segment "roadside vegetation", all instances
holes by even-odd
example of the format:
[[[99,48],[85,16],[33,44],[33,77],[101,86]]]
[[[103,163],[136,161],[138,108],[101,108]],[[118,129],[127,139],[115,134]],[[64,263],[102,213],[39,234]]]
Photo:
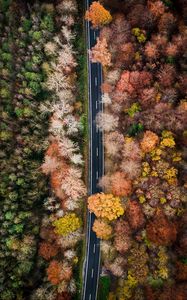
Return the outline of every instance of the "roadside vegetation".
[[[111,280],[110,282],[110,277],[106,276],[101,276],[99,282],[98,296],[98,300],[107,300],[109,295]]]
[[[83,228],[84,200],[86,195],[84,154],[87,114],[84,102],[84,87],[82,83],[85,79],[84,48],[82,26],[82,11],[74,0],[50,1],[30,1],[0,0],[0,16],[1,20],[0,37],[1,46],[0,57],[1,87],[0,91],[1,103],[1,130],[0,134],[1,144],[1,216],[0,283],[0,300],[22,299],[47,300],[79,299],[81,290],[81,275]]]
[[[136,300],[179,299],[183,300],[187,299],[186,230],[186,164],[186,121],[187,116],[186,93],[186,72],[187,22],[185,1],[154,1],[150,0],[114,1],[102,1],[108,13],[96,3],[91,6],[85,17],[92,21],[94,26],[101,28],[100,36],[90,53],[90,59],[94,62],[99,62],[103,65],[104,81],[101,88],[103,93],[102,100],[105,105],[104,112],[97,115],[96,122],[100,129],[104,131],[105,151],[105,174],[100,180],[99,185],[105,193],[93,195],[88,198],[88,209],[95,214],[97,218],[92,228],[101,240],[102,264],[103,272],[111,277],[110,293],[107,299],[114,300]],[[102,286],[99,291],[99,298],[102,291]]]

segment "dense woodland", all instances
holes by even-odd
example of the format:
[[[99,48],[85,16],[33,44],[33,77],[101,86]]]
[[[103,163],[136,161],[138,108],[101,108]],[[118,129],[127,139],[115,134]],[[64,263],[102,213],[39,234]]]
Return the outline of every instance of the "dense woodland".
[[[91,21],[94,28],[100,28],[100,35],[88,58],[93,62],[101,62],[103,69],[102,99],[105,111],[97,114],[96,123],[104,133],[105,161],[105,174],[98,182],[104,193],[88,196],[88,209],[96,215],[93,229],[101,240],[101,250],[102,254],[101,269],[103,276],[100,280],[99,300],[187,300],[187,220],[186,203],[187,173],[187,130],[186,126],[187,112],[186,91],[187,85],[187,5],[185,0],[103,0],[92,5],[85,15],[85,19]],[[80,299],[82,284],[82,271],[85,247],[86,206],[88,163],[88,138],[87,109],[88,105],[85,32],[83,27],[84,19],[83,1],[69,0],[43,1],[0,0],[0,143],[1,172],[0,191],[1,198],[0,227],[0,300],[63,300]]]
[[[186,1],[155,1],[151,0],[111,1],[102,1],[108,11],[102,10],[102,18],[97,19],[94,10],[101,9],[94,4],[87,16],[92,22],[94,27],[101,27],[100,36],[89,55],[92,62],[99,62],[103,65],[104,79],[102,86],[102,100],[105,104],[104,113],[98,113],[96,120],[98,127],[105,132],[105,174],[100,180],[99,184],[105,193],[91,196],[88,200],[88,208],[98,216],[92,228],[102,240],[101,244],[103,271],[110,279],[111,284],[102,299],[161,300],[183,300],[187,299],[187,232],[186,193],[187,183],[186,162],[187,130],[186,126],[187,114],[186,90],[187,84],[187,6]],[[102,280],[100,288],[106,288],[107,281]]]
[[[0,299],[4,300],[19,299],[63,300],[78,299],[80,292],[80,267],[81,269],[83,200],[86,193],[86,187],[83,180],[84,161],[83,156],[84,147],[83,143],[85,127],[84,102],[81,85],[77,80],[77,76],[82,77],[82,67],[80,63],[84,50],[80,40],[82,32],[82,3],[78,6],[75,0],[53,1],[38,1],[0,0],[0,41],[1,45],[0,56],[0,62],[1,130],[0,134],[1,144],[1,182],[0,187],[1,197],[0,232],[1,236],[0,253]]]

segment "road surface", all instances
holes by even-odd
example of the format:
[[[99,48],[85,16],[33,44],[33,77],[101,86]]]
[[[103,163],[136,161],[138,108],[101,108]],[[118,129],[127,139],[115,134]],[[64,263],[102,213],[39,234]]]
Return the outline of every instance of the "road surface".
[[[89,195],[94,194],[101,191],[97,186],[99,178],[103,175],[104,168],[103,165],[104,161],[103,156],[104,155],[102,137],[102,132],[98,130],[98,129],[95,123],[95,117],[98,112],[103,110],[103,105],[101,101],[101,95],[102,71],[100,63],[91,63],[88,58],[88,71],[89,79],[88,77],[89,91],[89,130],[90,134],[89,139],[90,152],[89,155],[90,159],[89,166]],[[92,230],[93,223],[95,219],[95,216],[89,212],[87,214],[87,248],[84,267],[84,279],[82,296],[82,300],[97,300],[97,293],[100,270],[100,243],[94,232]],[[90,23],[86,21],[87,44],[88,50],[92,48],[96,43],[96,39],[99,35],[99,31],[92,28]],[[86,0],[86,9],[88,8],[92,1]]]

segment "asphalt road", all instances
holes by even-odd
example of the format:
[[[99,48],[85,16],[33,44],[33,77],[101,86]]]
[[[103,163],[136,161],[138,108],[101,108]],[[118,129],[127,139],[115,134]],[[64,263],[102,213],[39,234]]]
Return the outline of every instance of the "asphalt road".
[[[103,168],[104,161],[103,157],[104,153],[103,148],[103,139],[102,132],[98,130],[98,129],[95,123],[95,117],[98,112],[103,110],[103,105],[101,101],[101,89],[100,89],[102,81],[102,69],[100,63],[91,63],[88,58],[88,70],[89,76],[88,80],[89,88],[89,128],[90,136],[89,141],[90,151],[89,155],[90,159],[89,166],[89,195],[94,194],[101,191],[97,186],[99,178],[103,175],[104,167]],[[97,295],[98,285],[100,270],[100,242],[93,231],[92,232],[92,228],[95,218],[95,214],[88,212],[87,215],[87,248],[84,267],[84,280],[82,296],[82,300],[97,300]],[[96,39],[99,35],[99,30],[92,29],[90,22],[86,22],[87,42],[88,50],[92,48],[96,43]],[[88,8],[92,1],[86,0],[86,9]]]

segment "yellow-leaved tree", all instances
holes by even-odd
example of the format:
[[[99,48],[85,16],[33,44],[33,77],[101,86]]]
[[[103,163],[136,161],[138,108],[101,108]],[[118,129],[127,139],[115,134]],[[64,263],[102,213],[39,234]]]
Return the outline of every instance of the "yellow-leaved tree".
[[[110,238],[112,233],[112,226],[109,225],[109,224],[102,220],[96,219],[94,222],[93,226],[93,230],[96,234],[98,238],[106,240]]]
[[[95,1],[91,4],[91,5],[88,11],[87,9],[85,16],[85,19],[92,22],[94,28],[95,27],[100,27],[104,25],[108,24],[112,21],[112,17],[109,11],[104,8],[99,2]]]
[[[118,218],[119,217],[124,214],[124,210],[122,206],[120,198],[115,196],[111,194],[97,193],[98,194],[91,195],[88,199],[88,207],[90,211],[94,213],[97,217],[105,218],[110,221],[111,221]]]
[[[53,222],[53,225],[55,228],[54,232],[60,235],[66,236],[75,231],[81,227],[81,219],[74,213],[70,213],[58,219]]]

